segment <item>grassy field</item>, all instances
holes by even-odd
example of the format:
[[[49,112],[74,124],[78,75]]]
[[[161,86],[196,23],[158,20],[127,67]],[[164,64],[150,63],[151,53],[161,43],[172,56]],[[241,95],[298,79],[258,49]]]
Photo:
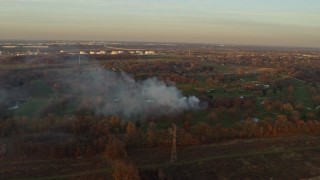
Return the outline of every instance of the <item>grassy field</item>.
[[[206,97],[214,100],[218,98],[231,98],[254,97],[258,100],[254,111],[254,117],[258,117],[260,120],[270,115],[265,112],[263,107],[259,104],[266,98],[281,98],[286,96],[286,86],[282,92],[279,91],[271,96],[267,96],[259,95],[259,91],[248,91],[243,88],[243,83],[253,82],[254,84],[257,80],[257,76],[253,74],[246,74],[240,78],[233,79],[234,67],[227,65],[221,65],[209,62],[203,62],[203,65],[212,66],[216,70],[222,73],[226,73],[226,81],[227,82],[207,85],[204,74],[193,74],[194,78],[198,78],[198,82],[194,84],[184,83],[177,84],[177,88],[181,91],[183,95],[188,96]],[[52,82],[49,82],[44,79],[35,79],[28,85],[30,90],[30,96],[31,98],[17,109],[13,111],[16,116],[22,116],[33,117],[38,116],[40,111],[47,106],[60,100],[61,97],[56,97],[55,94],[56,94],[52,88]],[[289,79],[289,83],[294,86],[294,92],[293,94],[294,100],[303,102],[306,107],[314,108],[311,99],[311,97],[308,91],[309,85],[303,81],[285,76],[278,76],[281,78]],[[37,65],[42,68],[48,67],[46,71],[55,74],[69,74],[86,71],[92,71],[96,69],[91,65],[96,63],[83,61],[82,68],[75,66],[76,61],[70,61],[62,68],[54,66],[41,64]],[[237,120],[233,117],[229,116],[229,114],[219,114],[219,121],[213,122],[221,124],[224,126],[232,126],[232,123],[238,122],[241,120],[242,114],[239,115]],[[58,116],[69,115],[73,113],[76,107],[76,104],[69,104],[65,107],[58,107],[58,109],[53,112]],[[195,122],[204,121],[208,113],[204,112],[197,112],[192,115]],[[150,62],[151,60],[142,59],[140,60],[123,60],[123,62]],[[12,68],[30,68],[26,65],[22,65],[16,67],[12,66]],[[165,61],[166,59],[159,58],[157,59],[152,59],[152,61]],[[150,74],[144,73],[146,74],[139,74],[147,77]],[[2,67],[8,68],[9,66],[2,65]],[[165,127],[169,124],[166,124],[161,127]],[[114,61],[118,63],[120,61]]]
[[[33,81],[32,82],[30,90],[30,96],[33,97],[38,98],[42,97],[45,98],[49,98],[54,92],[51,86],[47,83],[40,79]]]
[[[304,103],[305,107],[308,107],[313,108],[313,105],[311,97],[305,86],[301,86],[303,87],[296,87],[294,91],[293,95],[295,98],[295,99]]]
[[[220,88],[215,89],[208,93],[207,94],[212,96],[215,97],[233,97],[248,96],[252,96],[253,94],[253,92],[251,91],[246,91],[242,89],[238,89],[226,90],[225,89],[220,87]]]
[[[246,75],[242,77],[241,76],[240,80],[246,82],[258,81],[257,80],[257,76],[253,75]]]
[[[19,109],[13,110],[13,113],[17,116],[25,116],[30,118],[39,116],[39,114],[42,108],[46,107],[49,103],[49,99],[45,97],[42,97],[38,98],[34,98],[30,99],[26,102],[19,106],[21,107],[17,108]]]

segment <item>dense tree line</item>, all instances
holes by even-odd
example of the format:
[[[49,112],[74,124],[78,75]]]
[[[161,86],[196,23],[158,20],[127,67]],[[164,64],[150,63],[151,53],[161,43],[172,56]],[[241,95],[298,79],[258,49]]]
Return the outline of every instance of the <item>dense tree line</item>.
[[[56,117],[50,116],[45,118],[28,120],[24,118],[18,118],[8,119],[0,122],[0,136],[3,137],[11,138],[8,148],[8,157],[15,158],[32,156],[47,157],[67,157],[90,156],[104,152],[106,147],[113,148],[108,145],[119,142],[114,142],[116,138],[123,143],[123,147],[132,148],[150,146],[169,146],[171,139],[166,129],[156,129],[157,121],[151,121],[143,126],[129,121],[123,121],[117,117],[74,116],[70,117]],[[259,122],[255,122],[249,119],[239,123],[232,127],[223,127],[219,125],[211,125],[202,121],[195,124],[190,124],[187,120],[179,127],[178,136],[178,145],[184,145],[209,143],[240,138],[248,138],[271,137],[287,135],[307,134],[314,135],[319,135],[320,131],[320,122],[316,120],[310,120],[306,121],[300,120],[288,120],[287,115],[278,115],[274,120],[270,119]],[[109,150],[112,156],[124,156],[124,152],[117,150]],[[113,152],[119,153],[123,155],[112,155]]]

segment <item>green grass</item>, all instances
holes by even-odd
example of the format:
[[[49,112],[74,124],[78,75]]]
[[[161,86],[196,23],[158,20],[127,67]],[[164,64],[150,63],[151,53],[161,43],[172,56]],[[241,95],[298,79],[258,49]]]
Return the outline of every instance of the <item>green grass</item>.
[[[20,106],[18,109],[14,110],[13,109],[13,113],[17,116],[35,117],[39,115],[40,110],[45,107],[49,104],[48,98],[32,98]]]
[[[50,67],[54,67],[58,65],[56,64],[48,64],[42,63],[36,64],[20,63],[18,64],[0,64],[0,69],[7,70],[20,70],[34,68],[39,68]]]
[[[304,103],[305,107],[309,107],[312,108],[313,106],[312,99],[311,101],[311,96],[305,86],[301,87],[295,87],[295,89],[293,95],[295,99]]]
[[[202,94],[198,92],[200,91],[198,91],[191,85],[178,85],[177,88],[183,92],[181,93],[185,96],[197,96]]]
[[[251,75],[247,76],[246,76],[239,78],[243,80],[245,81],[243,82],[248,82],[257,81],[257,76]]]
[[[224,113],[221,115],[219,116],[218,114],[218,120],[214,122],[216,123],[214,124],[219,124],[224,127],[231,127],[235,125],[237,123],[241,121],[242,116],[243,116],[241,112],[237,115],[239,116],[235,118],[235,116],[233,115],[227,114],[229,113]]]
[[[212,95],[214,97],[234,97],[247,96],[251,96],[254,94],[250,91],[246,91],[241,89],[225,90],[222,88],[218,88],[214,90],[209,93],[208,94],[208,95]]]
[[[31,92],[31,96],[34,97],[47,97],[48,99],[49,95],[49,94],[53,94],[54,93],[52,89],[49,85],[50,84],[46,83],[42,80],[36,80],[32,82]]]
[[[12,110],[13,113],[17,116],[25,116],[30,118],[33,117],[39,116],[39,112],[45,107],[49,104],[49,100],[52,98],[50,96],[54,93],[52,89],[49,85],[49,84],[40,79],[31,82],[30,94],[31,98],[31,99],[26,100],[28,101],[20,105],[18,109]]]
[[[7,70],[15,70],[22,69],[26,69],[29,67],[27,65],[23,64],[19,64],[9,65],[5,65],[1,64],[0,67],[0,69]]]
[[[64,106],[60,106],[55,109],[54,114],[58,115],[56,116],[72,115],[74,114],[76,110],[79,103],[80,102],[75,101],[70,103],[69,103]]]
[[[26,102],[20,105],[18,109],[12,111],[17,116],[25,116],[30,118],[39,116],[40,111],[51,103],[54,103],[59,101],[59,99],[52,100],[52,99],[54,92],[50,85],[48,83],[41,79],[37,79],[37,80],[32,81],[30,87],[30,93],[31,99],[30,99]],[[59,107],[55,112],[57,115],[72,114],[74,108],[71,108],[71,110],[68,106],[67,108]]]
[[[293,86],[297,87],[306,86],[307,84],[303,81],[298,79],[290,78],[290,82]]]
[[[214,68],[220,72],[229,72],[230,71],[230,67],[227,65],[217,65],[213,66],[216,67]]]

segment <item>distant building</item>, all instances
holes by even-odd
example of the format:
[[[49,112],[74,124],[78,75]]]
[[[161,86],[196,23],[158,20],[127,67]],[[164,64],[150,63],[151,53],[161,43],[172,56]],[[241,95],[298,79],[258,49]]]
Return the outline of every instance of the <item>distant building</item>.
[[[100,51],[95,53],[98,54],[102,55],[106,54],[106,51]]]
[[[92,55],[96,55],[94,54],[100,55],[107,54],[107,52],[105,51],[100,51],[94,52],[96,51],[90,51],[89,54]]]
[[[111,55],[123,54],[125,52],[123,51],[113,51],[112,50]]]
[[[142,51],[136,51],[134,52],[138,55],[143,55],[145,53]]]
[[[34,45],[36,46],[23,46],[23,48],[30,48],[43,49],[49,48],[49,46],[38,46]]]
[[[118,54],[118,51],[113,51],[112,50],[111,55],[115,55]]]
[[[147,55],[155,55],[156,54],[155,51],[145,51],[144,54]]]
[[[79,54],[88,54],[88,53],[84,51],[80,51]]]
[[[7,46],[2,46],[2,48],[16,48],[16,46],[6,45]]]

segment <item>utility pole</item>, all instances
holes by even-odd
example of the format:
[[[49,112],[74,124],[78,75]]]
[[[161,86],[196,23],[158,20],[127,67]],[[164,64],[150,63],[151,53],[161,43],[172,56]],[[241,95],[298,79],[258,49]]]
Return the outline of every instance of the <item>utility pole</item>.
[[[168,130],[170,134],[171,136],[172,134],[172,143],[171,158],[170,157],[171,162],[173,162],[177,161],[177,126],[173,123],[172,122],[172,127],[169,127]]]

